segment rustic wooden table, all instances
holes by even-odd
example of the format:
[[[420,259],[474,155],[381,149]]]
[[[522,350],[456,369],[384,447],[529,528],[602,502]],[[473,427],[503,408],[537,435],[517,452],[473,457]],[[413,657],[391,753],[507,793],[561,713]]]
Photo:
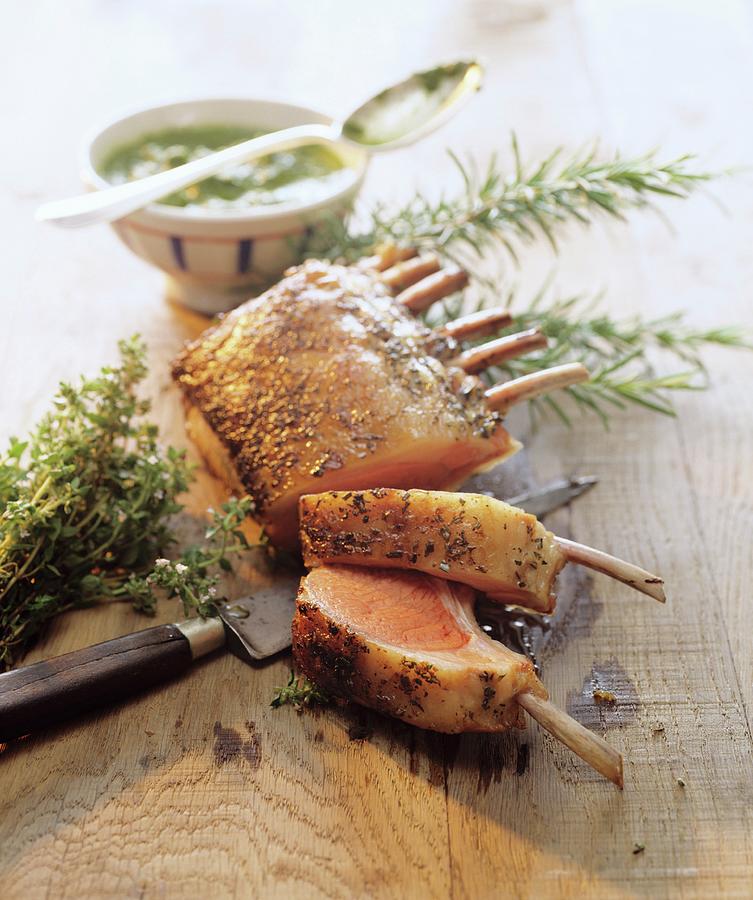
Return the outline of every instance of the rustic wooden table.
[[[578,538],[637,560],[665,574],[671,603],[658,607],[597,576],[543,673],[555,701],[606,735],[626,756],[626,786],[621,794],[533,725],[527,733],[447,740],[364,714],[371,738],[351,740],[352,712],[303,715],[268,708],[273,689],[287,677],[287,659],[252,672],[232,656],[211,660],[174,685],[114,709],[6,748],[0,757],[0,892],[4,898],[95,897],[706,897],[753,895],[753,661],[747,581],[753,571],[753,463],[753,355],[719,351],[706,355],[714,389],[678,398],[676,421],[633,409],[615,417],[611,432],[586,418],[570,433],[551,423],[529,440],[530,458],[540,478],[566,470],[597,474],[602,484],[559,521]],[[105,228],[70,233],[33,223],[37,203],[76,191],[76,146],[87,127],[124,106],[201,93],[270,96],[341,112],[396,74],[463,50],[483,54],[489,63],[488,86],[464,115],[422,146],[374,162],[366,191],[390,198],[456,183],[444,147],[508,157],[508,132],[515,127],[527,157],[539,157],[560,142],[576,147],[599,134],[606,148],[698,150],[712,166],[749,162],[753,155],[753,31],[748,3],[656,0],[486,0],[361,3],[204,2],[103,4],[82,1],[5,7],[3,33],[3,171],[0,209],[5,295],[0,351],[3,438],[24,431],[42,413],[58,380],[114,360],[116,339],[139,330],[149,341],[156,412],[168,439],[185,444],[178,400],[165,364],[196,324],[165,301],[160,276],[128,253]],[[570,232],[556,264],[560,290],[608,288],[612,311],[658,315],[685,306],[697,325],[751,321],[751,183],[742,176],[714,188],[728,212],[703,197],[664,206],[676,233],[652,215],[632,216],[629,225]],[[54,623],[29,659],[52,655],[148,625],[124,605],[74,613]],[[516,277],[523,292],[539,285],[556,262],[547,248],[530,248]],[[592,705],[595,680],[619,694],[615,711]],[[166,602],[159,616],[169,622],[177,612]]]

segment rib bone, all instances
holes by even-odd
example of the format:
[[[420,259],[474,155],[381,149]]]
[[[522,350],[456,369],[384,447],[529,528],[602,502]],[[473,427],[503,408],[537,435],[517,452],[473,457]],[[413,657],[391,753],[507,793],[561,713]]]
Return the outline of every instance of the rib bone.
[[[435,254],[424,254],[396,264],[384,271],[381,276],[381,281],[394,291],[400,291],[419,281],[425,277],[438,271],[441,267],[440,258]]]
[[[469,374],[476,374],[491,366],[496,365],[506,360],[521,356],[534,350],[546,348],[548,343],[546,336],[537,327],[524,331],[499,338],[468,350],[460,354],[451,364],[461,368]]]
[[[622,755],[601,738],[589,730],[548,701],[529,693],[520,693],[516,699],[521,706],[544,728],[568,747],[597,771],[606,777],[622,790],[623,787],[623,760]]]
[[[441,334],[459,340],[470,338],[478,338],[492,335],[509,326],[512,321],[512,316],[508,309],[500,306],[482,310],[466,315],[446,324],[437,330]]]
[[[589,371],[581,363],[572,363],[558,366],[525,375],[486,390],[487,403],[490,409],[503,413],[510,407],[545,393],[585,381],[589,378]]]
[[[435,302],[443,298],[463,289],[468,283],[469,278],[467,273],[458,266],[448,266],[422,279],[397,295],[396,301],[403,304],[414,313],[419,313],[424,311]]]
[[[378,249],[374,256],[362,258],[357,264],[359,268],[370,269],[382,272],[402,261],[410,259],[418,255],[417,249],[413,247],[400,247],[394,244],[388,244]]]
[[[574,562],[609,576],[663,603],[667,602],[662,579],[631,563],[622,560],[604,552],[563,538],[558,537],[557,542],[570,562]]]

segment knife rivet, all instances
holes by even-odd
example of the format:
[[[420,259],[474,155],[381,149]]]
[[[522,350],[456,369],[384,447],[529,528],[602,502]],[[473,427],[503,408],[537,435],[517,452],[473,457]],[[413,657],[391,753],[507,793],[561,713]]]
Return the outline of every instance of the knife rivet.
[[[239,605],[233,605],[225,608],[226,613],[233,618],[242,619],[249,617],[249,610]]]

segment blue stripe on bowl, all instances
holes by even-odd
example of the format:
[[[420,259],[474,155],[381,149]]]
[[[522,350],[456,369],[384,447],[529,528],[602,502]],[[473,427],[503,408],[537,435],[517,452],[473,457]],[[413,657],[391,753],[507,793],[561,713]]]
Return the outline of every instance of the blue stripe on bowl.
[[[241,239],[238,244],[238,251],[237,270],[238,274],[245,274],[249,269],[251,265],[253,245],[253,239]]]
[[[183,271],[187,271],[187,267],[184,254],[183,241],[181,237],[171,235],[170,240],[173,256],[178,267]]]

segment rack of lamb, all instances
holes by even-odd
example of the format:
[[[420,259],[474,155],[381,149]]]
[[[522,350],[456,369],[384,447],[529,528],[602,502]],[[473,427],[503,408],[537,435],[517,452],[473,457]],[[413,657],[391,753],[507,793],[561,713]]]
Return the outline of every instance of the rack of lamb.
[[[497,309],[460,319],[443,329],[430,330],[414,314],[467,283],[467,275],[455,266],[442,268],[434,255],[398,260],[407,253],[390,247],[381,254],[349,267],[311,260],[293,270],[267,292],[239,307],[185,348],[173,365],[173,375],[185,395],[188,430],[210,468],[232,493],[248,493],[255,502],[255,514],[275,545],[291,549],[297,545],[297,503],[303,493],[376,487],[454,489],[472,474],[493,467],[521,446],[504,428],[503,417],[509,406],[533,395],[588,378],[586,370],[578,364],[560,366],[486,389],[474,372],[547,343],[535,329],[464,350],[462,341],[510,323],[508,312]]]

